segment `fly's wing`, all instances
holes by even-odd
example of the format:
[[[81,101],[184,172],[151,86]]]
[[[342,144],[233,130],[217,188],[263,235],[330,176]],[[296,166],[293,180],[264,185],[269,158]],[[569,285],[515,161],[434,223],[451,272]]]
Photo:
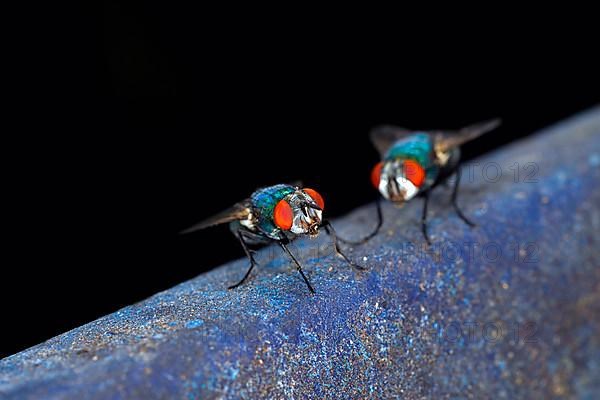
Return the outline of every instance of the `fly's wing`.
[[[398,140],[402,138],[410,135],[413,131],[408,129],[390,125],[382,125],[374,128],[370,131],[370,139],[374,146],[380,154],[382,158],[389,148]]]
[[[244,202],[238,203],[232,207],[204,220],[185,230],[179,233],[185,234],[210,227],[231,222],[233,221],[245,219],[250,213],[250,205],[248,201]]]
[[[444,153],[452,149],[460,146],[498,127],[501,123],[501,119],[494,119],[467,126],[457,131],[442,131],[434,133],[434,140],[436,151]]]

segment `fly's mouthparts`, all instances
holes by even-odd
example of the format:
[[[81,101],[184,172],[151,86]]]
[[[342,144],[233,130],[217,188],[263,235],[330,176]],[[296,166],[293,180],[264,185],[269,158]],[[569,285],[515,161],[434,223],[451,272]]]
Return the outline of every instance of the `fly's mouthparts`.
[[[308,227],[308,233],[311,237],[315,237],[318,235],[319,225],[317,224],[313,224]]]

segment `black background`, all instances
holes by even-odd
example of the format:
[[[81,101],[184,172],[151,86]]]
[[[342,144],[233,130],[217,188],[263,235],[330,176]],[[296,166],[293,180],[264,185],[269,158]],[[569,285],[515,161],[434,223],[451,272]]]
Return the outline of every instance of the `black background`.
[[[53,86],[48,99],[25,105],[41,136],[25,136],[25,155],[16,168],[28,171],[18,190],[18,223],[8,247],[17,254],[4,262],[3,298],[5,339],[1,343],[0,356],[11,354],[193,277],[243,253],[225,226],[188,236],[177,236],[178,231],[248,196],[257,187],[300,179],[324,195],[329,216],[339,216],[375,198],[367,177],[377,157],[366,136],[370,126],[386,122],[414,128],[453,128],[499,115],[505,120],[502,128],[466,147],[467,159],[524,136],[599,102],[592,50],[582,42],[589,37],[583,24],[568,37],[554,19],[528,30],[531,19],[468,20],[407,24],[408,17],[383,21],[365,14],[349,18],[339,13],[313,12],[292,21],[288,14],[257,19],[241,10],[217,12],[198,6],[106,2],[100,7],[72,19],[64,52],[51,49],[41,68],[55,68],[44,78]]]

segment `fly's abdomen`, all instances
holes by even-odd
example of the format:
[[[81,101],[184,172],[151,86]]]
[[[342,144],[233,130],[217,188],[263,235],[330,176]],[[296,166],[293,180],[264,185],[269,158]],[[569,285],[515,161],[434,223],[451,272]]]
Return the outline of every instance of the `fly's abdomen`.
[[[385,157],[384,161],[401,160],[414,160],[422,167],[425,172],[425,180],[424,185],[420,188],[421,190],[432,185],[437,178],[439,172],[439,168],[434,162],[433,143],[430,135],[426,133],[417,133],[406,138],[397,141],[388,151]]]
[[[257,227],[260,231],[270,237],[277,238],[277,233],[279,232],[279,228],[274,224],[273,215],[274,209],[278,202],[295,191],[295,187],[290,185],[281,184],[260,189],[253,193],[251,197],[251,202],[254,214],[256,212]]]

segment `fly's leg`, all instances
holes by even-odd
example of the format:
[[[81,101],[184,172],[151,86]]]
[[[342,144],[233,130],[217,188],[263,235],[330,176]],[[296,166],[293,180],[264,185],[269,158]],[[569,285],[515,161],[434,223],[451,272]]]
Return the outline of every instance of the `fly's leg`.
[[[428,204],[430,192],[426,191],[423,195],[424,199],[422,214],[421,223],[421,227],[422,233],[428,245],[431,246],[431,241],[430,241],[427,229],[427,214]]]
[[[244,234],[242,230],[238,230],[237,233],[238,238],[242,246],[247,257],[250,261],[250,266],[243,278],[237,283],[233,285],[228,287],[228,289],[233,289],[238,287],[246,281],[254,267],[257,263],[253,256],[253,252],[248,246],[244,238]]]
[[[329,221],[325,220],[321,225],[326,229],[327,234],[331,236],[335,251],[337,255],[341,257],[351,266],[359,270],[365,270],[365,267],[359,265],[350,260],[340,249],[338,243],[338,239],[335,231],[333,227]]]
[[[364,244],[372,238],[377,235],[382,225],[383,221],[380,199],[378,198],[376,201],[377,223],[375,229],[365,237],[357,241],[353,241],[347,240],[341,237],[338,237],[339,241],[346,244],[355,245],[360,245]]]
[[[277,241],[282,248],[294,262],[298,271],[301,275],[305,282],[310,292],[314,294],[315,292],[308,279],[305,275],[302,268],[300,264],[293,254],[286,245],[290,242],[286,239],[282,239]]]
[[[459,185],[461,176],[461,172],[460,168],[457,168],[456,173],[456,178],[454,184],[451,200],[454,208],[457,214],[465,223],[471,227],[475,227],[477,225],[470,221],[463,213],[459,207],[457,203],[457,198]]]

